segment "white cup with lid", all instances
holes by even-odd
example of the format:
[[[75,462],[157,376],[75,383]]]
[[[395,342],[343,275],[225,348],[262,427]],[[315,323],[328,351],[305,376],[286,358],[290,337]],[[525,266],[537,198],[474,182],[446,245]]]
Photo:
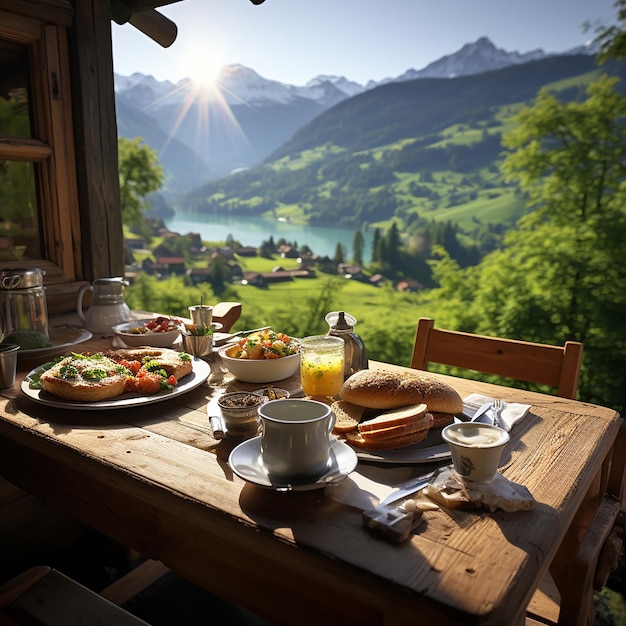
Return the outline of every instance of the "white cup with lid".
[[[509,440],[509,434],[504,430],[493,425],[476,422],[461,422],[447,425],[442,431],[441,435],[450,447],[453,465],[457,474],[466,480],[478,482],[491,480],[497,473],[502,452]]]

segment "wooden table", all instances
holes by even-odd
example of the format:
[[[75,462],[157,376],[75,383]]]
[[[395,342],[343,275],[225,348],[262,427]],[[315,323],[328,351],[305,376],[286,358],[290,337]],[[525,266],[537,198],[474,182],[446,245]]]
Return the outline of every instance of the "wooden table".
[[[207,401],[225,389],[255,387],[214,377],[201,387],[168,401],[133,409],[92,411],[64,410],[35,403],[20,392],[19,382],[34,363],[22,362],[14,389],[3,390],[0,399],[0,474],[123,544],[159,561],[188,579],[279,624],[417,624],[513,624],[522,622],[527,604],[552,560],[567,568],[567,554],[573,554],[607,487],[612,447],[622,420],[615,411],[586,403],[443,376],[464,398],[473,391],[533,405],[530,414],[513,429],[501,471],[507,478],[527,486],[537,502],[532,512],[509,513],[426,511],[420,532],[398,546],[374,538],[363,529],[361,511],[326,498],[323,491],[278,493],[249,484],[236,477],[226,462],[231,443],[212,439],[206,412]],[[80,345],[80,350],[97,350],[109,345],[101,337]],[[294,390],[299,386],[296,378],[280,384]],[[390,365],[372,362],[371,368],[400,369]]]

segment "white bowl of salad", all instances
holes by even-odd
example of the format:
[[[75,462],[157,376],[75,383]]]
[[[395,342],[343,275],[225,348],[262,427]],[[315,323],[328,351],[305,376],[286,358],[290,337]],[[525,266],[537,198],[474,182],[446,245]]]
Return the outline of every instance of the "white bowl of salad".
[[[145,346],[156,347],[169,347],[178,339],[184,327],[183,321],[175,317],[158,316],[160,317],[133,320],[115,325],[113,329],[117,336],[127,345],[133,347]]]
[[[300,340],[270,329],[258,331],[240,339],[234,344],[227,345],[219,349],[219,354],[224,364],[233,375],[240,381],[254,383],[271,383],[291,377],[299,370],[300,358]]]

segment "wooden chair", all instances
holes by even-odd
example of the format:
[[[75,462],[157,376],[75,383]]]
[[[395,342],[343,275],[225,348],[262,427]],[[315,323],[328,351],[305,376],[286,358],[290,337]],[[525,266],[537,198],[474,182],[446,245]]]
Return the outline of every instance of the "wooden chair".
[[[44,566],[38,566],[26,571],[0,586],[0,626],[37,625],[46,626],[148,626],[146,622],[134,616],[115,604],[54,569]]]
[[[219,302],[213,306],[213,321],[220,322],[223,326],[221,332],[228,333],[241,315],[242,307],[241,303],[237,302]]]
[[[427,371],[429,362],[492,374],[518,380],[548,385],[557,389],[557,394],[562,397],[575,398],[577,390],[583,347],[579,342],[569,341],[563,346],[557,346],[486,336],[435,328],[433,319],[420,317],[418,324],[410,367]]]
[[[528,607],[526,624],[573,624],[583,626],[593,621],[593,589],[599,590],[605,583],[611,569],[615,567],[622,545],[619,515],[624,497],[624,475],[626,468],[626,427],[621,427],[609,467],[603,469],[597,489],[585,497],[573,525],[584,524],[587,530],[579,546],[571,553],[568,546],[561,546],[550,568],[553,577],[547,574]],[[419,318],[411,362],[413,368],[427,370],[429,362],[501,376],[515,380],[547,385],[556,389],[558,397],[576,398],[583,346],[580,342],[568,341],[562,347],[434,328],[434,319]]]

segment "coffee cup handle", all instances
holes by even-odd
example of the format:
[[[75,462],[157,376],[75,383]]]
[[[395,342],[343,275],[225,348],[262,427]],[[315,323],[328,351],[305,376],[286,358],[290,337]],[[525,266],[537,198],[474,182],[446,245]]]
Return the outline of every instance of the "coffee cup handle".
[[[328,434],[331,435],[332,431],[336,423],[336,415],[332,410],[331,413],[331,420],[330,418],[329,423]]]

